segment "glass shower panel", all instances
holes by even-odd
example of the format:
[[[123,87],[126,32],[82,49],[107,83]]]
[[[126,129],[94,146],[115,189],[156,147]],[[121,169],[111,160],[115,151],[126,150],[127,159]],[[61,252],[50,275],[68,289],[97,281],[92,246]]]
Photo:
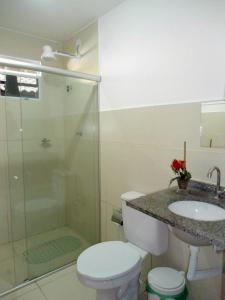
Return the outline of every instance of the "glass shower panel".
[[[23,254],[26,261],[28,269],[28,279],[34,278],[52,270],[56,267],[62,266],[56,264],[55,260],[54,251],[57,246],[54,241],[63,237],[64,233],[63,229],[65,225],[65,179],[63,174],[64,156],[64,112],[65,88],[65,79],[60,76],[56,76],[42,73],[39,79],[39,95],[38,99],[22,100],[21,112],[22,116],[23,140],[24,191],[26,219],[27,247]]]
[[[87,247],[99,241],[99,184],[98,137],[99,126],[98,113],[98,85],[90,81],[32,71],[28,71],[17,69],[10,70],[6,68],[0,79],[0,203],[0,293],[16,286],[24,282],[49,272],[76,260],[81,251]]]
[[[10,209],[9,204],[9,192],[8,169],[8,158],[7,145],[6,122],[6,116],[5,112],[6,108],[6,101],[5,96],[0,96],[0,207],[1,205],[0,214],[0,292],[4,292],[6,290],[10,288],[14,285],[14,268],[13,249],[11,241],[11,230],[9,216]]]
[[[98,106],[98,85],[89,81],[67,78],[67,91],[65,105],[65,165],[68,173],[67,180],[67,198],[66,215],[69,226],[81,239],[84,247],[97,242],[99,238],[99,166],[98,155],[99,151],[98,146],[99,133]]]
[[[23,254],[28,269],[27,278],[30,279],[42,275],[76,260],[79,253],[91,244],[96,243],[99,237],[98,210],[98,137],[97,86],[93,83],[57,75],[42,73],[39,78],[39,93],[38,98],[32,99],[21,98],[22,148],[23,154],[24,190],[25,208],[26,248]]]
[[[26,233],[25,220],[24,193],[23,170],[23,155],[21,121],[21,100],[19,96],[15,97],[11,94],[7,88],[5,90],[5,131],[7,154],[6,161],[7,159],[7,167],[4,172],[7,177],[8,190],[7,207],[8,231],[8,244],[10,248],[7,266],[8,269],[4,271],[4,274],[8,274],[11,278],[12,282],[11,288],[27,279],[27,265],[25,259],[24,261],[23,253],[26,249]]]

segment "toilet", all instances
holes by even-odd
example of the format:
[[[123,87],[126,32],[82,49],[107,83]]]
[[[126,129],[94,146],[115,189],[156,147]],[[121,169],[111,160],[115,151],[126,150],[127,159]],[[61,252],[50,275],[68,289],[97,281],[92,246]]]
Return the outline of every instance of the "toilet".
[[[144,194],[132,191],[121,195],[124,234],[127,241],[112,241],[99,243],[88,248],[79,255],[77,262],[77,271],[78,277],[81,283],[90,288],[96,289],[97,295],[97,300],[138,300],[139,279],[142,263],[149,254],[158,256],[162,254],[167,250],[168,244],[168,230],[165,224],[128,206],[127,202],[138,198],[144,196]]]

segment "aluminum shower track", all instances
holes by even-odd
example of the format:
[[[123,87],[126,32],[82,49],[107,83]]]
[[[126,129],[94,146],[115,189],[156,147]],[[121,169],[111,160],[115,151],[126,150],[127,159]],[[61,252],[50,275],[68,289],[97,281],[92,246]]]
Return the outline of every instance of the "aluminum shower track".
[[[67,77],[71,77],[79,79],[83,79],[92,81],[99,82],[101,81],[101,77],[97,75],[88,74],[80,72],[64,70],[64,69],[46,66],[41,65],[29,62],[27,62],[20,60],[16,61],[14,57],[13,59],[2,57],[0,55],[0,66],[14,67],[19,68],[25,69],[38,71],[40,72],[44,72],[52,74],[62,75]]]

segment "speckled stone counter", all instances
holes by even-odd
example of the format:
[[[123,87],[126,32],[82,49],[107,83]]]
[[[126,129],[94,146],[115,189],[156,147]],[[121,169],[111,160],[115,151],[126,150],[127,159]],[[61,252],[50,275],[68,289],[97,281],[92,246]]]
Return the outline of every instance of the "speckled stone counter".
[[[131,201],[126,203],[127,205],[153,217],[163,222],[189,234],[196,239],[206,239],[210,244],[214,245],[220,249],[225,249],[225,221],[198,221],[194,220],[174,214],[168,209],[168,205],[176,201],[180,201],[184,200],[189,201],[201,201],[217,205],[225,209],[225,196],[219,199],[215,199],[215,186],[192,180],[191,181],[187,190],[180,190],[176,187],[171,188],[159,191]]]

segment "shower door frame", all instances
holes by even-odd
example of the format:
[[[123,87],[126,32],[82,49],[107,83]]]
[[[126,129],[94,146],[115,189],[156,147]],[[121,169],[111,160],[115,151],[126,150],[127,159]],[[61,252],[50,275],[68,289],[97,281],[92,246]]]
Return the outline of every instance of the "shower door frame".
[[[56,68],[33,63],[14,58],[12,58],[5,56],[0,56],[0,66],[14,67],[23,69],[32,70],[53,74],[80,79],[83,79],[98,82],[96,83],[101,82],[101,76],[84,73],[75,71],[69,71],[65,69]]]

